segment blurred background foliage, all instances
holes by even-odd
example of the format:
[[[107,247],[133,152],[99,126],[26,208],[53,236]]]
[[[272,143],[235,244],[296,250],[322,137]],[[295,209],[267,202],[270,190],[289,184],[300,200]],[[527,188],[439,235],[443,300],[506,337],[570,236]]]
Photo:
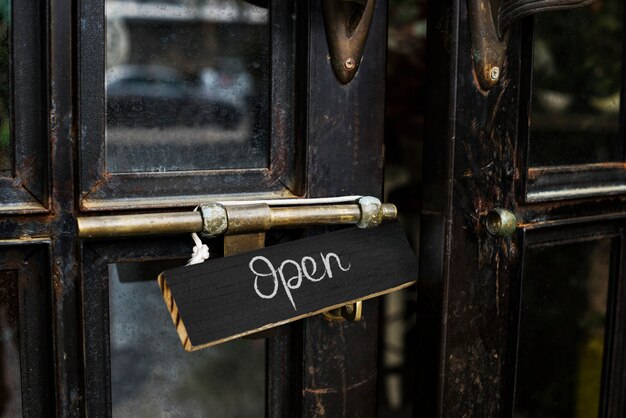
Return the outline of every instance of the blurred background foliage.
[[[602,98],[620,93],[622,67],[621,63],[623,23],[623,0],[604,0],[591,6],[575,10],[541,15],[536,18],[535,51],[535,88],[553,90],[558,92],[575,94],[584,93],[584,98],[573,102],[573,106],[582,110],[589,110],[591,103],[590,98]]]
[[[426,96],[425,72],[426,68],[426,18],[427,8],[425,0],[389,0],[388,40],[385,115],[385,200],[397,204],[401,221],[416,253],[418,252],[419,232],[419,216],[421,208],[421,178],[423,131]],[[379,393],[380,404],[379,417],[407,418],[412,416],[412,407],[415,390],[415,369],[414,354],[415,350],[416,290],[412,287],[381,298],[383,317],[381,323],[381,373]]]
[[[621,108],[623,32],[623,0],[603,0],[590,6],[574,10],[542,14],[535,17],[534,24],[533,80],[530,143],[530,158],[532,166],[550,166],[621,161],[624,145],[619,133],[620,129],[619,113]]]

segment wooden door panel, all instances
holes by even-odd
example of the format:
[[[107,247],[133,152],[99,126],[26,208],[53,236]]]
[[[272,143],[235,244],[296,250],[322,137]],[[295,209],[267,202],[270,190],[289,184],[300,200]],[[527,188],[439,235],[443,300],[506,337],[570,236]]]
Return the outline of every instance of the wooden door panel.
[[[385,55],[386,47],[386,2],[377,0],[371,28],[368,37],[363,60],[356,76],[348,85],[341,85],[337,80],[328,61],[319,59],[328,55],[321,0],[305,2],[310,35],[307,46],[308,66],[306,130],[307,134],[307,165],[306,188],[308,197],[336,196],[354,193],[381,197],[383,157],[383,132]],[[303,392],[302,409],[297,416],[356,416],[365,417],[376,416],[377,371],[378,349],[376,342],[378,337],[378,300],[364,302],[363,321],[356,323],[331,323],[318,316],[303,321]]]
[[[518,247],[515,240],[492,237],[485,229],[483,218],[491,209],[515,207],[514,183],[517,128],[517,73],[519,31],[515,29],[510,34],[506,68],[501,73],[500,83],[487,94],[481,91],[474,77],[470,35],[465,2],[442,2],[429,10],[428,60],[433,66],[429,71],[435,82],[431,88],[424,155],[424,195],[420,252],[420,279],[418,285],[418,319],[418,336],[418,398],[416,412],[423,409],[427,416],[498,416],[501,412],[502,385],[507,373],[508,287],[515,268]],[[447,81],[434,75],[441,72],[448,75]]]

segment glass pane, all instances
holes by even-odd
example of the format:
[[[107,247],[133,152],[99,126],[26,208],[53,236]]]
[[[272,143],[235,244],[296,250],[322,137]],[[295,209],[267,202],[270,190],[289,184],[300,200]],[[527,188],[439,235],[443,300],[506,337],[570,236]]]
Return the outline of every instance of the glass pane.
[[[10,0],[0,0],[0,176],[10,176],[12,167],[12,158],[13,154],[10,133],[10,31],[11,14],[10,5]]]
[[[113,417],[151,418],[156,417],[220,417],[229,418],[263,416],[265,405],[265,340],[240,340],[189,353],[184,351],[156,281],[158,272],[170,266],[134,263],[110,266],[110,326],[111,378]]]
[[[17,271],[0,271],[0,418],[6,418],[22,416],[20,361],[19,343],[18,276]]]
[[[106,0],[107,63],[105,76],[107,111],[106,149],[108,170],[112,172],[154,172],[184,170],[267,167],[269,157],[268,150],[269,45],[268,10],[240,0]]]
[[[622,161],[623,140],[619,136],[619,115],[620,105],[623,19],[623,0],[605,0],[591,6],[571,11],[540,14],[535,19],[535,35],[533,81],[533,96],[530,133],[530,162],[532,166],[543,166]]]
[[[611,241],[607,240],[580,243],[537,249],[529,249],[525,257],[525,270],[522,293],[516,391],[515,416],[520,418],[547,417],[551,418],[580,417],[598,417],[603,359]]]

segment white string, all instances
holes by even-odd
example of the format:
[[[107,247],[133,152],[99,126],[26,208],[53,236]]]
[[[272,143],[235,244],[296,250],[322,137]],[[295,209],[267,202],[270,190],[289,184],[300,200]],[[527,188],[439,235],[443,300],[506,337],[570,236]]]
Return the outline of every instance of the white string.
[[[304,198],[282,199],[254,200],[244,200],[222,201],[216,202],[225,205],[244,205],[262,203],[268,204],[269,206],[300,205],[312,205],[325,204],[342,203],[355,202],[364,196],[358,195],[354,195],[350,196],[344,196],[320,198]]]
[[[192,256],[188,261],[186,265],[192,265],[202,263],[210,257],[209,247],[201,241],[197,233],[193,232],[191,235],[194,242],[196,244],[193,248]],[[194,209],[194,212],[198,210],[199,206]]]

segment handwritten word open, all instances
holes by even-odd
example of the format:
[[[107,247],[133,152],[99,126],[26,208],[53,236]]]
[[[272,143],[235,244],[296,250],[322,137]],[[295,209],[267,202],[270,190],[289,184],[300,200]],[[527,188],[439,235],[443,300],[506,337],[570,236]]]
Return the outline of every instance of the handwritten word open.
[[[277,269],[270,260],[262,256],[256,256],[250,261],[249,266],[251,272],[255,274],[254,287],[257,295],[264,299],[271,299],[277,294],[280,282],[294,309],[297,310],[291,291],[300,288],[304,277],[312,282],[319,282],[327,277],[332,279],[333,273],[330,259],[334,259],[337,266],[341,271],[345,272],[349,270],[351,266],[350,263],[344,268],[338,255],[332,252],[327,254],[320,253],[321,259],[323,266],[323,274],[317,277],[318,265],[314,258],[309,256],[303,257],[299,263],[290,259],[283,261]],[[259,280],[266,278],[272,281],[270,283],[271,292],[266,294],[259,289]],[[290,269],[294,273],[291,277],[286,278],[284,273]]]

